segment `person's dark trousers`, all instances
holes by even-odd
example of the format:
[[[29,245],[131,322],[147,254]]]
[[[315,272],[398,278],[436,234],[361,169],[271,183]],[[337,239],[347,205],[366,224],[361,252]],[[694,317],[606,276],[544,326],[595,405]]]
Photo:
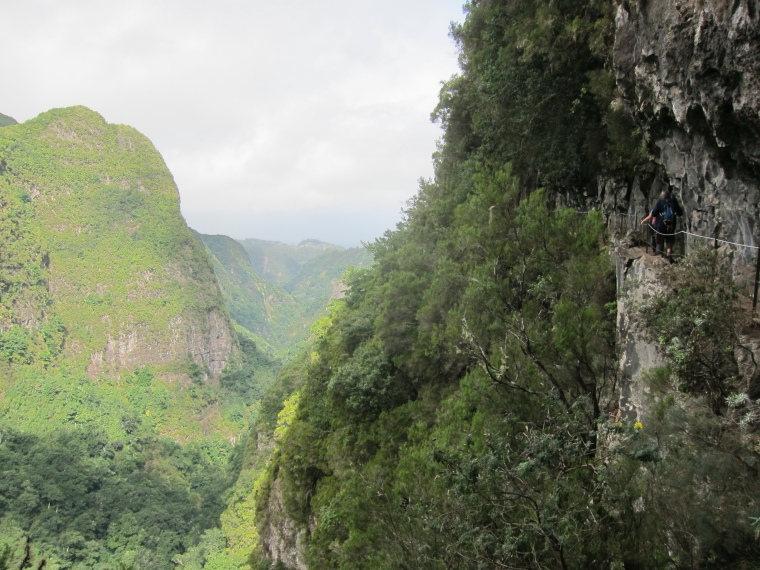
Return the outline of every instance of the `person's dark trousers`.
[[[664,255],[672,255],[675,238],[674,234],[667,234],[658,233],[656,236],[657,245],[656,249],[656,253],[660,253]],[[670,254],[668,254],[668,250],[670,250]]]

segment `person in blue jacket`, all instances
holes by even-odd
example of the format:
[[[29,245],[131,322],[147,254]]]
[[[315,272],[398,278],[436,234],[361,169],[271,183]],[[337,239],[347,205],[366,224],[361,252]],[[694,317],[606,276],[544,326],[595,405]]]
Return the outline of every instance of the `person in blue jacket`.
[[[652,226],[656,233],[656,241],[657,243],[656,254],[662,254],[664,245],[666,257],[670,258],[672,254],[672,250],[675,240],[674,236],[677,216],[682,216],[683,212],[677,200],[669,190],[665,190],[661,194],[654,207],[647,217],[642,220],[641,225],[652,219],[656,220]]]

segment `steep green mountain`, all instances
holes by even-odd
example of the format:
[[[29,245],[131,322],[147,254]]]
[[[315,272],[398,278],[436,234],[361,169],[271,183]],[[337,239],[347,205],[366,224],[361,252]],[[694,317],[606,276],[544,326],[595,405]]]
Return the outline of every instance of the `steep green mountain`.
[[[293,264],[285,289],[257,275],[243,246],[229,237],[192,234],[181,217],[177,189],[158,152],[146,138],[127,126],[107,124],[101,116],[83,107],[52,110],[21,125],[11,121],[0,131],[0,354],[0,464],[14,467],[4,471],[0,495],[0,567],[44,564],[46,568],[165,568],[179,562],[192,566],[222,536],[217,528],[224,494],[243,464],[233,447],[254,415],[278,364],[271,358],[306,338],[311,321],[322,314],[329,300],[343,295],[339,282],[347,266],[367,264],[370,254],[310,241],[297,246],[271,245]]]
[[[16,242],[39,256],[37,281],[25,280],[33,285],[44,281],[50,298],[19,292],[12,305],[14,311],[5,317],[5,327],[24,324],[33,329],[45,320],[50,305],[68,332],[63,354],[93,377],[143,365],[173,366],[190,356],[209,378],[217,378],[234,352],[234,337],[230,329],[211,267],[203,250],[197,246],[178,209],[178,191],[161,158],[147,139],[129,127],[109,125],[93,112],[81,107],[50,111],[22,125],[4,128],[1,135],[3,187],[20,226],[30,239]]]
[[[264,401],[224,523],[228,560],[244,560],[245,550],[254,547],[254,568],[446,569],[450,568],[641,569],[752,568],[760,565],[759,527],[758,330],[734,281],[744,255],[727,242],[720,251],[700,249],[696,236],[683,236],[689,256],[674,264],[632,248],[643,202],[650,208],[663,188],[676,188],[694,209],[687,221],[705,228],[705,202],[715,205],[713,224],[743,228],[741,245],[757,244],[757,210],[745,211],[757,193],[757,153],[757,102],[737,77],[758,77],[758,22],[756,9],[716,2],[628,2],[521,0],[466,3],[466,20],[451,29],[460,49],[461,74],[444,84],[435,114],[445,131],[435,162],[435,180],[423,183],[403,225],[372,244],[375,266],[351,275],[347,295],[319,325],[313,347],[284,369]],[[740,116],[749,125],[727,129]]]
[[[241,352],[207,255],[194,238],[179,212],[177,189],[159,154],[147,139],[129,127],[107,124],[98,114],[81,107],[50,111],[27,123],[3,128],[0,138],[6,252],[3,267],[3,340],[7,362],[57,370],[64,362],[70,372],[84,372],[91,381],[119,380],[139,366],[150,366],[172,405],[154,421],[160,432],[181,439],[202,434],[201,422],[232,435],[241,427],[229,424],[217,406],[210,406],[211,396],[199,400],[186,390],[198,377],[203,390],[216,390],[224,370]],[[25,387],[11,373],[4,389],[7,397]],[[122,414],[116,411],[108,421],[118,427]],[[125,395],[126,388],[118,382],[115,389]]]
[[[239,336],[230,319],[206,250],[190,231],[180,213],[178,190],[162,159],[149,140],[130,127],[107,124],[100,115],[83,107],[52,110],[24,123],[0,129],[0,465],[0,567],[87,568],[166,568],[218,521],[224,492],[232,480],[233,442],[242,436],[272,374],[273,363],[245,334]]]

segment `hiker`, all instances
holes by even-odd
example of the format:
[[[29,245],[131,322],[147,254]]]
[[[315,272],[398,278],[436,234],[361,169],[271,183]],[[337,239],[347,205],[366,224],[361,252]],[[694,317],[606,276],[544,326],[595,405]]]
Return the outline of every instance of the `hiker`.
[[[656,249],[655,254],[663,254],[663,244],[665,247],[665,254],[670,260],[675,239],[674,235],[676,222],[676,216],[684,215],[682,210],[676,199],[668,189],[661,193],[659,198],[654,207],[647,217],[642,220],[641,225],[653,219],[652,227],[656,233]]]

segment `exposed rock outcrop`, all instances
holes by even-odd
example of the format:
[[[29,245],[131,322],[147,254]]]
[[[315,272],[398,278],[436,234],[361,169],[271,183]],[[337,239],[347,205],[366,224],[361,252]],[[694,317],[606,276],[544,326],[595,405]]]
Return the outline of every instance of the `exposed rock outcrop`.
[[[666,363],[656,344],[648,336],[639,314],[643,303],[661,293],[662,289],[659,274],[668,262],[662,258],[648,255],[641,249],[621,246],[615,251],[616,269],[618,289],[617,293],[618,303],[617,320],[618,340],[621,351],[619,366],[620,374],[620,419],[632,422],[643,420],[651,403],[649,388],[644,380],[644,373]]]
[[[623,98],[617,104],[626,106],[647,138],[656,169],[652,180],[637,179],[628,185],[616,180],[600,180],[599,186],[605,210],[623,215],[610,217],[610,230],[619,232],[636,228],[663,189],[672,188],[685,210],[680,228],[689,232],[679,239],[678,247],[685,251],[722,240],[739,279],[754,279],[755,246],[759,243],[760,193],[760,4],[755,0],[634,0],[620,0],[616,3],[614,62],[617,83]],[[663,260],[645,255],[642,251],[621,247],[616,252],[618,288],[618,331],[621,348],[621,416],[632,421],[642,417],[650,403],[641,373],[664,362],[655,345],[648,340],[634,313],[636,304],[659,292],[657,275]],[[747,382],[752,382],[754,360],[750,351],[744,354]]]
[[[299,529],[293,520],[283,515],[285,511],[282,494],[282,482],[281,478],[275,478],[272,484],[272,488],[269,494],[269,502],[267,506],[268,520],[261,533],[260,539],[263,553],[268,560],[277,560],[287,568],[295,570],[308,570],[307,566],[303,559],[303,541],[306,533],[305,529]]]
[[[693,233],[722,239],[739,244],[757,245],[760,195],[760,4],[755,0],[739,0],[728,2],[721,0],[638,0],[617,2],[614,65],[618,83],[626,104],[648,139],[658,167],[655,182],[627,187],[601,182],[606,202],[629,214],[632,220],[640,219],[651,206],[661,188],[672,187],[685,209],[684,227]],[[754,250],[733,245],[737,259],[747,263],[754,255]],[[688,235],[685,241],[687,250],[704,241]]]
[[[223,312],[217,309],[211,309],[205,317],[193,314],[191,323],[187,324],[186,318],[178,317],[172,320],[163,338],[157,335],[144,324],[137,325],[125,332],[107,338],[105,348],[92,354],[87,371],[93,377],[104,371],[130,370],[137,366],[154,365],[181,361],[189,356],[192,361],[208,373],[208,380],[213,384],[217,384],[220,376],[229,361],[231,355],[235,349],[233,333],[229,325],[229,320]]]

